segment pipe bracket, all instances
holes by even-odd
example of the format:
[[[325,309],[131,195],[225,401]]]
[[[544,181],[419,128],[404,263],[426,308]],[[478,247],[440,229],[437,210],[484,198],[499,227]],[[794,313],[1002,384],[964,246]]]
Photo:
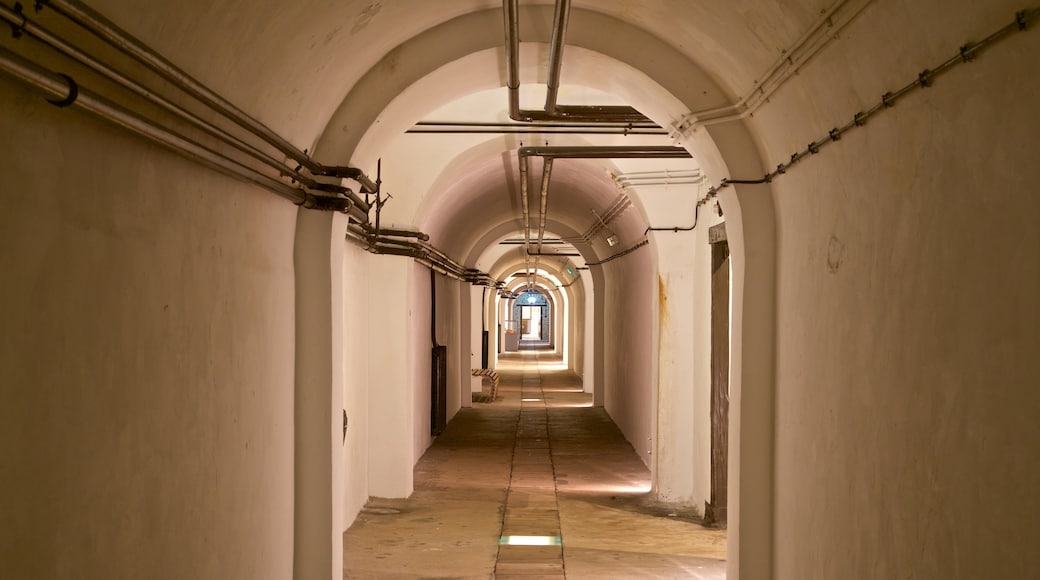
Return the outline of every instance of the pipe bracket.
[[[23,35],[28,22],[27,18],[23,11],[23,7],[20,2],[16,2],[13,7],[14,12],[21,18],[21,22],[17,24],[13,23],[9,23],[12,33],[12,37],[19,40]]]
[[[922,88],[926,88],[931,86],[934,73],[930,69],[926,69],[918,74],[918,82]]]
[[[66,80],[69,86],[68,94],[64,99],[58,100],[46,99],[48,103],[60,108],[65,108],[70,106],[75,103],[79,95],[79,87],[75,80],[66,74],[60,73],[55,73],[59,76]]]
[[[975,59],[975,44],[969,43],[960,47],[960,54],[963,62],[966,63],[970,62]]]

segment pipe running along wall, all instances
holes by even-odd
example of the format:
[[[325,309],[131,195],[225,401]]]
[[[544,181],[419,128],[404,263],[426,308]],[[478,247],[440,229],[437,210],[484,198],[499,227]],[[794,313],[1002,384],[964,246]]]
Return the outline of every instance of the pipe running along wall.
[[[571,159],[599,159],[622,158],[636,159],[689,158],[691,154],[683,147],[663,146],[544,146],[540,147],[521,147],[518,152],[522,215],[525,239],[525,264],[529,286],[533,286],[532,271],[537,269],[539,258],[541,254],[547,220],[548,198],[553,161],[558,158]],[[537,243],[536,249],[533,253],[531,247],[530,216],[527,181],[528,177],[528,158],[534,156],[543,158],[543,169],[540,194]],[[609,257],[596,263],[601,264],[625,255],[646,244],[640,243],[634,247]],[[531,255],[535,256],[533,268],[531,262]]]
[[[1016,12],[1012,21],[978,42],[968,42],[958,48],[958,52],[934,68],[927,68],[920,72],[916,78],[897,90],[885,92],[873,106],[855,113],[845,124],[833,128],[820,138],[811,142],[803,149],[791,154],[789,160],[778,164],[776,168],[759,178],[747,179],[722,179],[718,185],[710,187],[707,193],[696,204],[693,226],[650,227],[646,231],[689,231],[696,228],[699,208],[718,196],[721,191],[733,185],[757,185],[768,184],[788,171],[792,167],[819,153],[822,148],[841,140],[845,133],[864,126],[869,119],[895,106],[902,99],[914,91],[931,87],[936,78],[957,66],[971,62],[992,45],[1006,38],[1014,32],[1025,32],[1040,16],[1040,7]]]
[[[311,158],[306,152],[300,150],[278,134],[213,91],[97,12],[77,0],[40,0],[39,5],[48,6],[115,48],[136,60],[178,88],[262,139],[317,175],[357,179],[368,193],[375,193],[375,184],[356,168],[324,166]]]
[[[348,198],[315,195],[302,189],[288,185],[181,135],[158,125],[142,116],[80,86],[68,76],[52,72],[0,46],[0,70],[21,81],[38,89],[55,98],[48,101],[60,107],[73,106],[85,110],[212,168],[265,189],[306,208],[333,211],[342,211],[359,220],[367,220],[367,215]]]
[[[377,255],[394,255],[410,257],[429,269],[459,281],[492,288],[502,288],[503,284],[488,274],[479,270],[466,267],[439,249],[428,243],[429,236],[423,232],[404,230],[381,230],[376,234],[372,228],[357,224],[349,224],[345,239]]]
[[[316,176],[355,179],[366,193],[374,193],[378,187],[360,169],[349,167],[326,167],[312,160],[280,136],[174,65],[143,43],[119,28],[97,12],[77,1],[42,0],[36,3],[37,12],[47,6],[144,65],[153,72],[241,128],[260,138],[299,163],[300,167],[293,168],[238,137],[216,126],[97,59],[84,50],[30,20],[19,4],[12,8],[0,3],[0,18],[9,23],[16,39],[27,35],[90,69],[136,96],[170,113],[183,122],[203,132],[217,141],[278,172],[279,177],[289,177],[303,186],[322,193],[289,194],[288,198],[303,207],[347,212],[356,220],[366,222],[369,204],[348,188],[332,183],[324,183],[299,171],[304,167]],[[265,175],[255,169],[201,145],[128,109],[113,106],[106,100],[103,106],[92,103],[92,112],[163,144],[189,157],[285,196],[285,188],[273,187]],[[122,121],[110,118],[113,107],[139,118],[135,125],[148,124],[148,130],[134,129]],[[73,104],[83,91],[70,77],[61,75],[67,82],[65,98],[60,101],[65,106]],[[26,82],[25,76],[15,72],[10,64],[5,70]],[[257,179],[244,176],[242,168],[261,177]],[[169,133],[176,137],[158,139],[155,133]],[[200,147],[210,150],[211,154],[199,155],[196,150]],[[26,64],[38,66],[22,58],[21,69]],[[227,169],[228,164],[239,166],[239,170]],[[213,153],[224,159],[214,161]],[[349,205],[336,200],[349,199]],[[104,99],[92,94],[95,101]]]

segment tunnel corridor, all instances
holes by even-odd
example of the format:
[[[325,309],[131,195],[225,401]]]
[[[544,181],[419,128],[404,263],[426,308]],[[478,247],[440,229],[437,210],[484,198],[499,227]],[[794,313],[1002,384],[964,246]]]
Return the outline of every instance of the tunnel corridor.
[[[183,0],[0,0],[0,471],[0,578],[253,580],[519,576],[594,578],[662,576],[742,580],[1016,580],[1033,577],[1040,532],[1040,442],[1040,202],[1032,169],[1040,146],[1040,6],[1033,0]]]
[[[590,578],[682,578],[716,580],[725,579],[725,529],[702,527],[696,510],[656,504],[650,496],[650,473],[604,411],[594,407],[579,378],[563,366],[559,356],[545,350],[506,355],[500,363],[500,398],[492,403],[479,403],[459,413],[416,465],[415,493],[407,499],[371,499],[363,508],[356,523],[344,533],[344,578],[390,580],[423,577],[480,578]]]

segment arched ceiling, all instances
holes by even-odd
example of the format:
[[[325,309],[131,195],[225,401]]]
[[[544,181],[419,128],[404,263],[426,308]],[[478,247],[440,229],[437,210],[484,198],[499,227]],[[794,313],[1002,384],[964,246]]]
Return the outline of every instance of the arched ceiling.
[[[303,147],[314,141],[347,95],[373,69],[382,66],[392,79],[396,62],[403,65],[408,42],[445,23],[461,20],[455,43],[502,43],[501,2],[494,0],[320,0],[233,0],[217,3],[200,0],[143,3],[129,0],[91,0],[90,5],[170,58],[175,63]],[[731,97],[749,88],[755,76],[761,73],[814,21],[829,2],[825,0],[737,0],[726,2],[689,2],[681,0],[607,1],[575,0],[569,41],[576,46],[631,45],[630,60],[641,70],[653,71],[664,55],[661,46],[701,66]],[[523,41],[547,40],[551,19],[551,0],[522,1]],[[385,100],[397,93],[381,94]]]
[[[515,144],[505,137],[494,143],[439,144],[410,159],[401,153],[394,166],[394,152],[409,148],[399,138],[409,126],[446,103],[505,84],[503,10],[500,0],[303,0],[289,4],[270,0],[234,0],[219,4],[190,0],[174,3],[150,3],[147,10],[125,0],[94,0],[90,4],[227,98],[327,164],[356,164],[371,173],[377,158],[388,157],[386,184],[396,193],[386,221],[417,225],[429,233],[434,244],[472,265],[500,237],[520,232],[521,218]],[[571,16],[562,80],[571,86],[597,88],[615,101],[633,105],[666,128],[676,124],[689,112],[730,104],[811,25],[830,2],[826,0],[739,0],[723,3],[698,3],[668,0],[602,2],[575,0]],[[604,161],[559,160],[554,165],[548,220],[555,233],[577,239],[597,221],[592,211],[606,213],[620,194],[609,175],[621,164]],[[543,82],[552,20],[552,0],[523,0],[520,9],[521,79],[531,86]],[[620,245],[577,243],[584,259],[594,261],[641,241],[649,221],[638,198],[608,226]],[[537,233],[541,160],[531,158],[530,188],[532,236]],[[473,111],[478,119],[504,119],[505,98],[494,105]],[[710,151],[697,160],[710,172],[722,173],[719,160]],[[672,145],[672,139],[661,137],[656,143]],[[650,168],[676,168],[662,163]]]

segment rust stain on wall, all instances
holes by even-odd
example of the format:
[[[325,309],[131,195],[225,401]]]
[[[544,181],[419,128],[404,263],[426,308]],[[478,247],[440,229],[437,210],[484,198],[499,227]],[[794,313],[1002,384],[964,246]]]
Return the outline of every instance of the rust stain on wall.
[[[658,274],[659,290],[659,318],[662,325],[666,320],[668,315],[667,304],[667,296],[666,287],[662,277]]]

